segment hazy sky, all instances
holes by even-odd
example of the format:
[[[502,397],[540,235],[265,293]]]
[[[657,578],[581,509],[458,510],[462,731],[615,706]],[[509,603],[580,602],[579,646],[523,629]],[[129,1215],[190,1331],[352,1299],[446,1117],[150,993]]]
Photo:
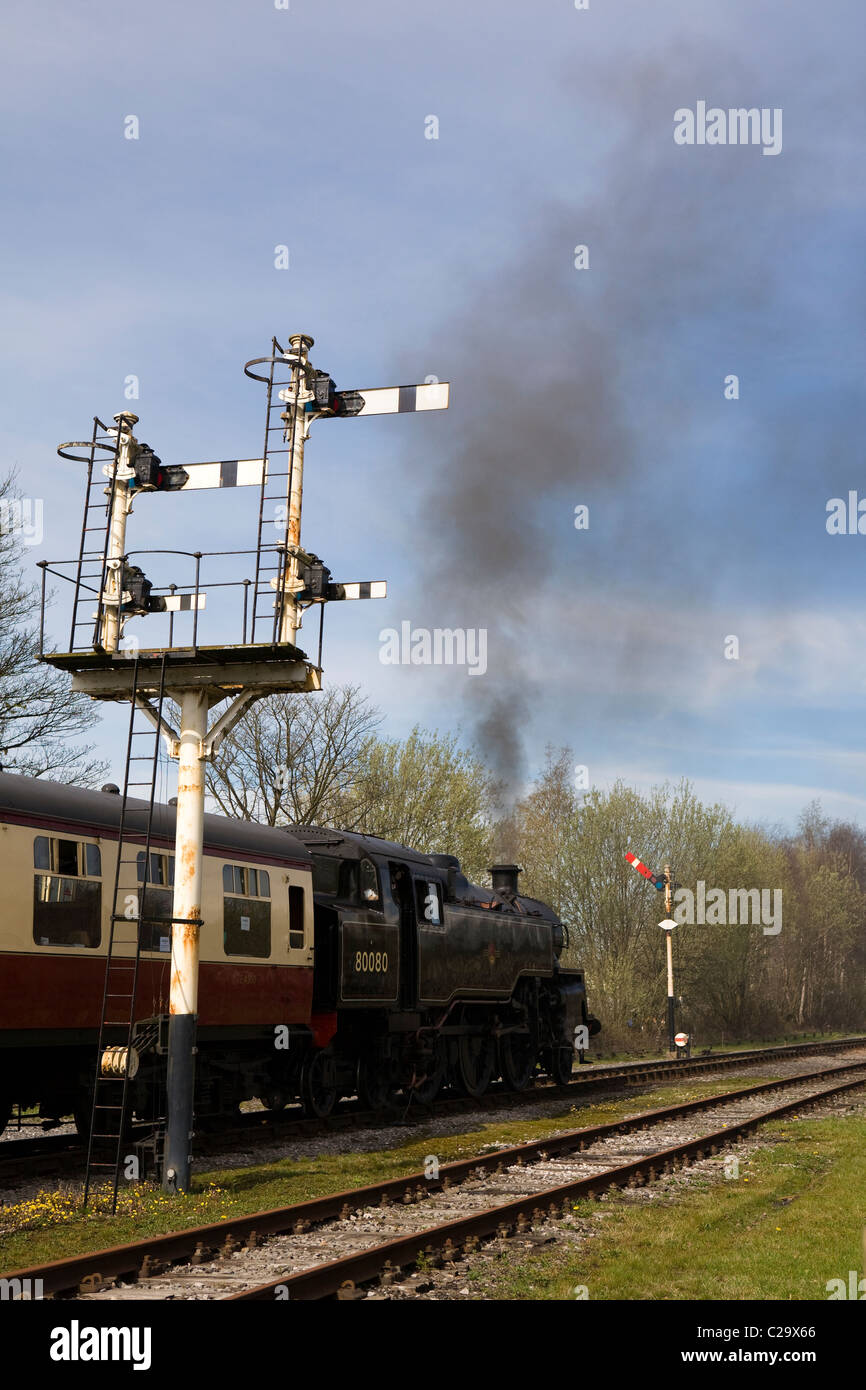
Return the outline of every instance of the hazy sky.
[[[326,623],[326,680],[359,682],[386,713],[385,732],[461,727],[519,787],[551,745],[569,744],[595,785],[686,777],[743,816],[790,823],[814,795],[830,814],[865,819],[866,535],[828,535],[827,501],[864,495],[863,2],[591,0],[587,11],[568,0],[441,0],[435,5],[317,0],[121,4],[6,1],[0,92],[4,180],[2,467],[16,466],[24,494],[44,501],[44,542],[28,549],[28,562],[71,555],[80,525],[81,474],[53,451],[125,407],[142,417],[137,430],[169,464],[260,453],[265,399],[241,366],[296,330],[314,335],[313,360],[345,388],[450,378],[453,404],[447,413],[315,424],[307,453],[303,539],[341,579],[388,578],[387,601],[330,606]],[[140,499],[130,525],[130,544],[212,550],[252,546],[257,499],[248,491]],[[381,664],[379,632],[402,624],[485,629],[488,670]],[[766,107],[782,146],[674,143],[675,111]],[[97,735],[117,763],[123,716],[111,710]],[[187,580],[165,556],[146,567],[157,583]],[[141,383],[137,402],[123,398],[130,374]],[[575,269],[575,246],[588,246],[588,269]],[[574,529],[579,505],[589,507],[589,529]],[[725,399],[728,375],[739,377],[739,399]],[[289,247],[289,269],[276,269],[276,247]]]

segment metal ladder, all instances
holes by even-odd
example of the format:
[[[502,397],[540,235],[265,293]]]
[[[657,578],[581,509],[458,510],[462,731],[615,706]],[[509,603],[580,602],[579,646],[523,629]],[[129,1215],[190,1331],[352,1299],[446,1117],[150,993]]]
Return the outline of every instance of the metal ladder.
[[[287,448],[271,448],[271,435],[276,432],[285,439],[286,427],[283,422],[272,423],[272,411],[284,411],[286,402],[274,398],[275,368],[277,364],[290,366],[277,339],[273,338],[267,385],[266,416],[256,550],[256,565],[251,618],[250,641],[278,642],[281,625],[287,553],[285,546],[275,544],[263,544],[263,528],[266,523],[265,504],[269,502],[284,504],[290,493],[295,441],[296,413],[292,414],[292,424]],[[287,469],[272,470],[271,459],[286,455]],[[301,363],[293,373],[295,398],[300,390]],[[269,488],[280,480],[284,482],[283,490],[275,494]],[[267,563],[269,556],[277,563]]]
[[[145,717],[139,702],[142,693],[138,655],[134,659],[132,691],[111,914],[95,1068],[84,1193],[85,1208],[95,1179],[108,1176],[113,1183],[112,1213],[116,1208],[125,1145],[129,1146],[129,1086],[134,1037],[140,1051],[142,1042],[154,1043],[149,1034],[135,1034],[135,1011],[143,928],[156,922],[165,927],[165,919],[146,916],[147,890],[151,879],[150,860],[156,786],[159,767],[160,726],[139,727]],[[143,845],[140,821],[134,828],[129,825],[129,797],[139,790],[148,803]],[[151,709],[161,721],[165,696],[166,652],[162,653],[157,702]],[[143,847],[144,869],[139,878],[138,859]],[[151,740],[151,745],[139,753],[142,738]],[[139,768],[150,776],[135,776]],[[155,1019],[150,1029],[159,1027]],[[161,1120],[155,1119],[157,1131]]]
[[[117,486],[117,467],[122,434],[119,429],[111,446],[99,438],[100,433],[109,437],[109,428],[94,415],[92,438],[84,447],[88,449],[85,503],[74,584],[75,589],[68,651],[100,650],[100,630],[107,576],[110,529],[109,523]],[[97,462],[113,463],[110,479],[93,475]],[[81,612],[83,604],[89,607],[96,600],[96,615]],[[89,538],[100,535],[102,540],[96,543]],[[106,455],[111,452],[111,461]]]

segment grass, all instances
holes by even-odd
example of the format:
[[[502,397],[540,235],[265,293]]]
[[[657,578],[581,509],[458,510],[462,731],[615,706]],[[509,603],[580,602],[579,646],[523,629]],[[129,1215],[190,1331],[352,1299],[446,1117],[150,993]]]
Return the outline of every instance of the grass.
[[[849,1269],[862,1274],[864,1216],[866,1212],[863,1153],[866,1146],[866,1115],[788,1120],[767,1126],[760,1136],[772,1143],[740,1161],[739,1178],[727,1182],[721,1175],[725,1157],[718,1158],[719,1181],[702,1180],[679,1195],[638,1202],[620,1196],[577,1203],[572,1224],[587,1237],[579,1248],[571,1242],[548,1247],[531,1256],[508,1257],[491,1277],[476,1269],[471,1276],[474,1288],[484,1281],[484,1297],[507,1300],[573,1300],[583,1286],[591,1300],[823,1300],[829,1298],[828,1281],[842,1278],[847,1286]]]
[[[851,1030],[822,1033],[810,1033],[783,1035],[767,1039],[744,1039],[733,1041],[717,1042],[692,1035],[692,1059],[698,1059],[704,1049],[710,1049],[715,1053],[721,1053],[768,1048],[825,1041],[829,1043],[835,1040],[852,1036]],[[670,1056],[665,1045],[648,1042],[645,1049],[634,1048],[626,1050],[604,1051],[597,1051],[592,1046],[587,1054],[589,1059],[608,1063],[629,1062],[637,1059],[646,1060],[666,1059]],[[575,1068],[575,1073],[579,1074],[581,1068]]]
[[[742,1078],[729,1077],[708,1082],[696,1080],[645,1090],[630,1090],[627,1096],[590,1105],[566,1107],[558,1116],[506,1122],[495,1118],[474,1132],[414,1139],[395,1129],[393,1145],[379,1151],[321,1155],[311,1158],[287,1158],[252,1167],[213,1171],[194,1177],[192,1193],[175,1198],[143,1183],[123,1188],[118,1213],[111,1216],[104,1198],[85,1214],[79,1210],[79,1191],[68,1183],[19,1203],[0,1207],[0,1273],[160,1234],[297,1202],[422,1170],[426,1156],[434,1153],[440,1163],[472,1155],[488,1148],[541,1138],[559,1130],[612,1121],[640,1111],[741,1087]]]

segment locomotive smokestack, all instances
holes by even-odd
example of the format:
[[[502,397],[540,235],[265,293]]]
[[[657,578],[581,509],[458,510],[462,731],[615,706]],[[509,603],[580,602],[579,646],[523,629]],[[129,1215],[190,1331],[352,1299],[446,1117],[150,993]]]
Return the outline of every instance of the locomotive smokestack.
[[[497,864],[490,867],[493,891],[500,894],[518,894],[518,875],[523,871],[515,864]]]

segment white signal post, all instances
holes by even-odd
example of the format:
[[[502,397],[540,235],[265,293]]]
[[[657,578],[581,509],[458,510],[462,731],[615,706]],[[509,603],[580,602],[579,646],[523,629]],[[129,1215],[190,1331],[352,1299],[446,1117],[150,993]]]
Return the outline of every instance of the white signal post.
[[[205,690],[193,689],[177,693],[181,702],[176,822],[175,873],[172,914],[167,1080],[167,1126],[162,1185],[169,1191],[188,1191],[190,1171],[190,1145],[193,1123],[194,1057],[198,1002],[199,947],[201,922],[205,788],[205,739],[207,731],[208,697]]]
[[[675,1032],[675,1003],[673,973],[672,944],[672,933],[677,924],[672,918],[668,918],[659,923],[660,928],[666,932],[667,993],[667,1023],[669,1052],[676,1053]]]
[[[672,931],[676,924],[672,918],[673,905],[672,900],[672,875],[670,863],[666,863],[664,867],[664,883],[665,905],[667,920],[666,945],[667,967],[667,1019],[669,1052],[676,1053],[675,1036],[675,1001],[673,979],[672,940]]]
[[[287,423],[285,437],[289,447],[289,476],[287,480],[287,553],[286,562],[279,640],[297,645],[297,633],[301,625],[301,612],[296,596],[302,585],[300,577],[300,531],[303,489],[304,446],[307,430],[306,406],[314,397],[307,380],[309,350],[315,342],[309,335],[293,334],[289,340],[291,352],[286,355],[292,364],[292,383],[286,393],[290,398],[283,416]]]
[[[107,492],[111,498],[111,506],[104,592],[101,597],[100,641],[105,652],[114,654],[118,649],[121,632],[120,608],[123,601],[123,567],[122,558],[125,553],[127,520],[130,510],[129,479],[135,475],[132,464],[135,455],[136,443],[132,430],[139,417],[128,411],[113,416],[116,423],[115,437],[119,440],[116,462],[108,464],[105,471],[110,480]]]
[[[136,687],[131,664],[118,659],[123,626],[123,571],[127,520],[135,493],[130,487],[140,446],[131,433],[139,418],[128,411],[115,416],[115,459],[105,468],[111,500],[99,628],[93,649],[106,658],[101,666],[88,657],[76,670],[73,651],[55,659],[74,672],[72,687],[96,698],[132,699],[161,734],[178,766],[174,887],[172,914],[166,1129],[162,1176],[163,1188],[173,1192],[189,1191],[202,898],[205,768],[220,742],[255,700],[274,692],[320,690],[321,670],[296,652],[302,613],[303,571],[312,560],[301,547],[304,447],[312,421],[339,413],[349,416],[447,409],[449,401],[448,382],[339,393],[339,406],[318,405],[314,383],[324,375],[311,367],[308,354],[314,340],[307,334],[293,334],[279,360],[289,368],[290,381],[276,399],[286,404],[284,437],[287,447],[285,564],[274,582],[279,613],[278,643],[288,646],[284,658],[275,662],[272,647],[265,662],[255,642],[233,648],[223,661],[204,665],[187,648],[147,649],[150,659],[173,657],[165,671],[165,694],[181,707],[179,732],[159,716],[146,693],[154,686]],[[194,463],[183,470],[185,480],[171,484],[171,491],[267,484],[267,445],[265,458]],[[386,587],[381,580],[328,584],[324,599],[384,598]],[[166,600],[166,609],[204,608],[204,594]],[[208,730],[208,708],[230,696],[229,706]],[[276,358],[255,359],[275,365]],[[351,409],[342,397],[352,397]]]
[[[678,924],[672,919],[673,903],[673,882],[670,864],[665,864],[663,875],[658,875],[648,868],[633,852],[629,851],[625,856],[627,862],[658,889],[664,887],[666,919],[658,924],[666,933],[667,987],[667,1020],[668,1046],[671,1053],[677,1053],[675,1038],[675,1001],[673,981],[672,932]]]

